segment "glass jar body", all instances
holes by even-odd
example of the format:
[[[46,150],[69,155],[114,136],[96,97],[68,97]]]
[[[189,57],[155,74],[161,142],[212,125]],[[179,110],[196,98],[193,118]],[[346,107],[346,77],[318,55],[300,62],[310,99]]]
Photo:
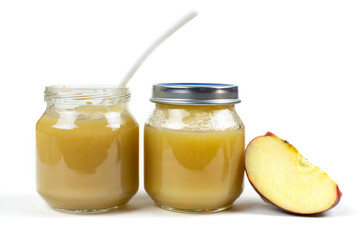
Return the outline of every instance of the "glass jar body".
[[[126,204],[138,190],[138,125],[128,110],[127,103],[120,101],[91,104],[91,98],[84,101],[64,101],[63,99],[56,102],[48,103],[47,109],[36,125],[37,175],[37,190],[50,206],[58,210],[79,213],[103,212],[113,210]]]
[[[165,209],[182,212],[215,212],[223,210],[231,206],[241,193],[243,188],[244,164],[244,125],[235,110],[234,105],[206,106],[172,105],[158,104],[145,125],[144,140],[144,158],[145,188],[156,204]]]

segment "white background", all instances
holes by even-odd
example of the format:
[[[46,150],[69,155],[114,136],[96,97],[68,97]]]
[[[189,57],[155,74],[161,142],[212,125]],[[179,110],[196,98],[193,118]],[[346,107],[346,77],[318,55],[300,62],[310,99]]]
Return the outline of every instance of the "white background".
[[[360,38],[360,1],[305,0],[199,1],[179,0],[175,1],[137,0],[127,1],[31,0],[0,0],[0,75],[1,87],[0,148],[1,152],[0,179],[0,239],[23,239],[35,236],[39,239],[131,239],[135,238],[198,239],[257,239],[263,237],[282,239],[305,239],[348,236],[354,239],[359,237],[359,161],[359,122]],[[338,183],[343,195],[339,205],[325,214],[315,217],[301,217],[283,213],[263,203],[246,181],[245,191],[231,210],[215,214],[195,215],[172,213],[155,207],[143,190],[142,149],[140,153],[140,188],[138,193],[122,211],[99,215],[71,215],[53,211],[37,194],[35,184],[35,124],[44,110],[43,93],[45,85],[79,83],[94,84],[98,83],[117,84],[135,60],[154,39],[181,16],[191,9],[198,9],[199,16],[170,38],[148,59],[129,84],[132,92],[131,109],[141,127],[154,106],[148,100],[151,94],[151,85],[160,82],[216,82],[237,84],[242,102],[236,107],[246,126],[246,143],[269,130],[294,144],[308,160],[319,166]]]

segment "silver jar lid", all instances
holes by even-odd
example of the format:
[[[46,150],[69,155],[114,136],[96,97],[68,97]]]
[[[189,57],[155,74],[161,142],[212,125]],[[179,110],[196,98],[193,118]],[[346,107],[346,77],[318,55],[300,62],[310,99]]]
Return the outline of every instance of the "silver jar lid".
[[[238,86],[231,84],[224,84],[202,83],[162,83],[153,85],[152,98],[149,100],[155,103],[169,104],[180,105],[214,105],[235,104],[241,101],[238,97]]]

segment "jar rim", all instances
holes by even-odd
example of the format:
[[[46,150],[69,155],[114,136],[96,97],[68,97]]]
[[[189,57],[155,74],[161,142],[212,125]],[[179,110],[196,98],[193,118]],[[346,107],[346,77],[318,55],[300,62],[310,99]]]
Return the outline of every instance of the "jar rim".
[[[125,87],[119,87],[114,85],[94,84],[72,84],[68,85],[51,85],[45,87],[44,96],[45,101],[60,99],[80,100],[95,99],[116,99],[125,100],[130,98],[130,89]]]
[[[45,87],[45,89],[129,89],[126,87],[120,87],[115,85],[101,84],[69,84],[67,85],[50,85]]]

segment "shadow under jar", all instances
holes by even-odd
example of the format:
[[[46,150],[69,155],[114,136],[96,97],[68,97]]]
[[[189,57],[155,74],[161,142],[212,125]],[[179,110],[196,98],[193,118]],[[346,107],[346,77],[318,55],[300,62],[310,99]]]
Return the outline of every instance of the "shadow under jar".
[[[46,111],[36,124],[37,176],[37,191],[49,205],[57,210],[74,213],[95,213],[113,210],[125,205],[138,190],[138,141],[139,131],[137,123],[128,110],[127,103],[130,98],[130,89],[105,86],[51,86],[45,88],[45,100],[47,104]]]
[[[156,107],[145,125],[144,140],[144,159],[145,189],[158,206],[167,210],[182,212],[217,212],[229,208],[242,192],[243,188],[244,164],[244,125],[235,109],[234,104],[239,103],[237,86],[228,84],[212,84],[177,83],[173,84],[158,84],[153,86],[153,94],[151,101],[156,103]]]

